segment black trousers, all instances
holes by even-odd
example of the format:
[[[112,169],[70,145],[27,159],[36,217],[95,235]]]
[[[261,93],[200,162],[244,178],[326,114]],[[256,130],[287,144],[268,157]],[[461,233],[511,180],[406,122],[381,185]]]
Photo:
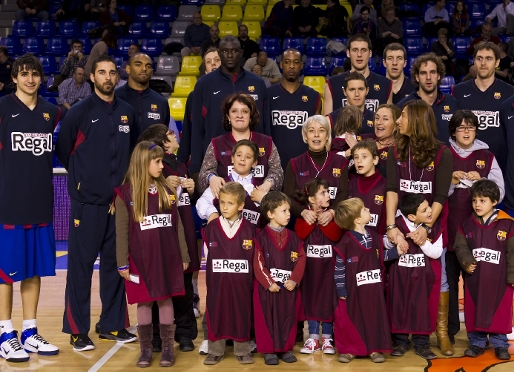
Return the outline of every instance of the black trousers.
[[[429,342],[430,336],[428,335],[412,334],[412,341],[416,349],[419,348],[428,348],[429,346]],[[410,334],[392,334],[393,341],[395,345],[403,345],[408,347],[410,346],[409,335]]]
[[[445,256],[446,260],[446,268],[447,280],[449,287],[449,313],[448,318],[449,322],[448,327],[448,336],[455,336],[459,332],[460,328],[459,312],[458,293],[459,287],[458,289],[459,278],[462,272],[463,278],[465,274],[460,265],[454,251],[447,251]]]

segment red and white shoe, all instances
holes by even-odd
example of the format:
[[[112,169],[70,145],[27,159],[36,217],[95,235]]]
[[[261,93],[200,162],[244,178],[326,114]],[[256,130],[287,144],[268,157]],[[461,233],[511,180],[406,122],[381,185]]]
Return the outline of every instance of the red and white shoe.
[[[323,341],[322,346],[322,350],[324,354],[328,354],[332,355],[335,354],[335,350],[331,342],[332,342],[332,339],[330,338],[323,338],[322,341]]]
[[[320,350],[319,340],[316,340],[312,338],[308,338],[305,342],[303,348],[299,351],[303,354],[311,354],[315,352]]]

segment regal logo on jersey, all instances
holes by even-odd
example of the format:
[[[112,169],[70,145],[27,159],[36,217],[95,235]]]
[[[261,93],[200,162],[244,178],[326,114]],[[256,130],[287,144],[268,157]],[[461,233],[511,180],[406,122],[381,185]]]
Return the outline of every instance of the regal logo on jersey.
[[[48,113],[43,113],[43,116],[46,121],[49,121],[50,119],[50,114]]]
[[[128,123],[128,117],[126,116],[121,116],[121,122],[124,123]]]
[[[130,127],[127,125],[119,125],[119,132],[129,133],[130,131]]]
[[[12,132],[11,135],[12,151],[19,151],[32,152],[33,155],[38,156],[42,155],[45,152],[52,152],[52,133],[32,133]]]
[[[507,233],[505,231],[499,230],[497,234],[497,239],[501,241],[505,241],[507,236]]]
[[[302,96],[302,101],[304,102],[308,102],[308,96]]]
[[[271,278],[276,282],[285,283],[291,276],[292,272],[287,270],[283,270],[275,268],[272,268],[269,270]]]
[[[290,129],[295,129],[299,126],[303,126],[304,122],[308,119],[308,111],[298,111],[290,110],[292,111],[284,110],[272,110],[272,125],[283,125]]]
[[[485,167],[485,161],[483,160],[477,160],[476,163],[476,167],[479,169],[484,169]]]
[[[247,260],[232,260],[212,259],[212,265],[213,273],[249,273],[249,266]]]
[[[153,215],[145,216],[143,222],[140,222],[140,226],[141,230],[146,230],[164,227],[172,226],[172,223],[171,214],[157,214]]]
[[[375,204],[380,205],[382,205],[384,200],[384,196],[382,195],[375,195],[374,200]]]
[[[476,110],[472,110],[473,113],[477,116],[479,124],[479,130],[484,130],[488,128],[489,127],[499,127],[500,125],[500,116],[499,111],[490,111]]]
[[[160,120],[160,115],[159,113],[149,112],[148,113],[148,117],[149,119]]]
[[[373,269],[375,270],[371,270],[360,272],[356,274],[356,278],[357,286],[362,286],[360,285],[379,283],[381,282],[381,273],[380,269]]]
[[[370,110],[374,112],[376,112],[380,103],[378,99],[368,99],[368,97],[365,101],[365,109]],[[348,105],[348,103],[347,99],[342,99],[342,107],[344,107]]]
[[[476,261],[481,261],[495,264],[499,264],[500,262],[501,252],[493,250],[486,248],[477,248],[472,251],[474,257]]]
[[[434,168],[434,163],[433,161],[428,165],[427,169],[428,171],[432,171]]]
[[[339,178],[341,175],[341,169],[339,168],[333,168],[333,169],[332,173],[334,177]]]
[[[243,249],[247,250],[252,249],[253,243],[254,242],[250,239],[251,240],[243,240],[243,241],[242,245]]]

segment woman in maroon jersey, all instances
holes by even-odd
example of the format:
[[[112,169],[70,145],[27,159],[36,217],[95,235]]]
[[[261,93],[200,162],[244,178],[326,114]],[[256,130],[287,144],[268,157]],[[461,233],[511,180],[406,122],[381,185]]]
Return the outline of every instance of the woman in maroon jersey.
[[[386,225],[387,237],[391,243],[396,243],[398,235],[403,235],[396,226],[395,219],[398,207],[398,201],[407,193],[422,193],[431,206],[433,219],[431,225],[420,224],[416,230],[406,235],[417,245],[421,245],[425,242],[433,224],[437,220],[443,230],[443,247],[447,248],[447,240],[446,229],[448,212],[447,203],[447,196],[451,181],[453,169],[453,163],[451,151],[436,138],[436,122],[432,107],[422,100],[413,100],[406,103],[400,117],[397,121],[398,129],[395,146],[389,147],[387,164],[386,205]],[[449,298],[448,285],[446,280],[444,252],[441,258],[442,267],[441,292],[437,322],[437,336],[438,344],[444,355],[453,355],[453,348],[448,337],[448,308]],[[399,356],[406,352],[405,344],[397,344],[392,355]]]
[[[387,156],[389,147],[394,146],[395,143],[396,121],[400,117],[401,113],[400,109],[394,104],[381,104],[378,108],[375,114],[374,123],[374,136],[372,137],[375,141],[377,145],[379,156],[379,163],[377,168],[382,175],[386,178],[386,168]]]
[[[231,151],[236,142],[243,139],[248,139],[256,143],[259,150],[259,159],[253,175],[258,189],[266,193],[272,190],[281,190],[284,177],[280,162],[280,157],[271,137],[253,131],[259,126],[259,112],[253,98],[243,93],[236,93],[227,97],[222,104],[223,123],[225,130],[230,133],[213,138],[206,151],[198,179],[200,195],[209,186],[214,195],[218,197],[219,190],[225,183],[230,174],[232,168]],[[259,202],[260,198],[254,201]]]

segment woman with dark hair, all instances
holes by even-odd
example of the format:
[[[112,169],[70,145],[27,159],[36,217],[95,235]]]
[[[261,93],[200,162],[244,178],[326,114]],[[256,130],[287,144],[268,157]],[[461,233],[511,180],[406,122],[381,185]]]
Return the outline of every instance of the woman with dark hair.
[[[117,0],[107,0],[107,9],[100,14],[100,21],[101,25],[110,31],[115,33],[117,35],[122,35],[127,33],[129,27],[132,22],[132,17],[120,9],[116,9],[117,5]]]
[[[237,93],[229,96],[222,103],[223,124],[224,128],[229,133],[213,138],[206,151],[198,178],[199,190],[201,194],[209,186],[214,195],[218,196],[219,190],[225,183],[231,172],[232,167],[231,156],[232,147],[240,140],[248,139],[256,143],[259,150],[259,159],[253,175],[256,188],[264,193],[274,190],[281,190],[283,181],[283,171],[280,164],[280,157],[271,137],[253,131],[259,126],[259,112],[253,97],[243,93]],[[259,193],[254,191],[257,201]]]
[[[468,13],[466,4],[460,0],[456,4],[453,13],[451,17],[452,23],[452,27],[454,35],[459,36],[464,35],[469,36],[470,34],[469,30],[470,24],[470,19]]]
[[[396,121],[397,121],[401,114],[400,108],[393,104],[381,104],[375,113],[374,124],[374,136],[372,137],[377,145],[379,157],[379,163],[377,166],[378,171],[386,178],[386,165],[388,157],[388,149],[395,144]]]
[[[329,38],[345,36],[349,35],[350,29],[350,18],[347,9],[341,5],[339,0],[327,0],[327,8],[325,12],[325,21],[320,31],[320,34]]]
[[[396,145],[389,148],[387,163],[386,206],[386,225],[387,239],[396,245],[400,236],[411,241],[418,246],[423,246],[429,236],[433,239],[439,237],[442,232],[443,248],[447,247],[446,227],[448,214],[447,199],[452,176],[453,164],[451,151],[436,138],[436,120],[431,106],[422,100],[413,100],[406,103],[397,122],[398,128],[396,139]],[[441,260],[442,270],[434,271],[435,281],[432,288],[426,288],[421,284],[409,286],[418,290],[424,288],[432,294],[426,309],[417,309],[425,314],[398,314],[392,304],[391,315],[393,338],[396,344],[392,356],[402,356],[411,347],[408,335],[414,331],[411,327],[418,327],[412,338],[417,354],[427,359],[436,358],[429,346],[429,335],[436,329],[438,344],[444,355],[452,355],[453,351],[448,336],[448,308],[449,294],[446,279],[444,256],[444,251]],[[409,233],[405,235],[398,229],[396,216],[399,202],[407,193],[422,194],[431,209],[432,223],[415,226],[408,225]],[[429,316],[430,322],[416,321],[416,317],[423,318]],[[395,295],[414,296],[414,292]],[[390,298],[391,304],[395,298]],[[438,297],[436,290],[441,293]],[[451,350],[451,354],[446,354]]]

